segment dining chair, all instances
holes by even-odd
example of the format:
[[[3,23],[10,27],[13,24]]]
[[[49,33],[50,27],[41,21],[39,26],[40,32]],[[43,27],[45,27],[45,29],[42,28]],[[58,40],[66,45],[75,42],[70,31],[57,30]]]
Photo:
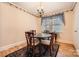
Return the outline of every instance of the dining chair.
[[[35,49],[36,47],[39,43],[39,41],[36,41],[34,37],[34,33],[32,32],[25,32],[25,35],[27,43],[27,51],[29,51],[29,47],[32,51],[31,53],[33,53],[32,55],[33,57],[35,53]]]
[[[50,32],[52,33],[48,33],[54,36],[53,44],[54,42],[54,45],[57,41],[57,33],[53,32]]]
[[[42,40],[41,44],[45,45],[46,46],[47,46],[48,51],[51,57],[52,55],[52,50],[54,49],[53,46],[54,34],[51,34],[51,36],[48,40],[46,39],[47,40]]]
[[[31,30],[32,34],[33,32],[35,36],[36,34],[36,30]]]
[[[52,42],[56,43],[57,41],[58,34],[54,32],[51,32],[47,30],[46,29],[43,33],[51,34],[52,35],[53,33],[54,37],[54,41]]]
[[[57,43],[58,34],[56,32],[55,35],[55,43]]]

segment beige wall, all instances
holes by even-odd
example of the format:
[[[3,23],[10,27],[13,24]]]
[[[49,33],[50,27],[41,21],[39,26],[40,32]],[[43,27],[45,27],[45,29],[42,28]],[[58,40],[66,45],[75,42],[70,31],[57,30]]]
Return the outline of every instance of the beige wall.
[[[60,38],[58,38],[58,41],[64,43],[74,44],[73,43],[73,12],[71,11],[67,11],[69,12],[64,12],[65,25],[63,26],[62,31],[60,34]]]
[[[25,41],[25,37],[24,32],[32,29],[36,29],[38,33],[40,31],[37,29],[39,29],[37,25],[36,27],[37,20],[40,20],[40,18],[38,18],[29,14],[26,13],[14,7],[9,5],[10,4],[4,3],[0,3],[0,47],[2,47],[7,46],[7,45],[16,43],[21,41]]]
[[[74,40],[74,45],[77,51],[77,52],[79,56],[79,3],[77,3],[73,11],[74,15],[73,13],[74,19],[74,39],[73,42]],[[78,32],[75,32],[76,31]]]
[[[37,33],[41,33],[41,18],[37,19],[36,21]]]

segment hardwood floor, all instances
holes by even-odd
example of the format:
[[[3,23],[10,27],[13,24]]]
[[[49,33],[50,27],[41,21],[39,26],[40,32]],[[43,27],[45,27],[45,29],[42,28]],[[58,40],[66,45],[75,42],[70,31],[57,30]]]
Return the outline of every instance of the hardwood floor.
[[[60,43],[59,42],[60,45],[59,50],[57,56],[58,57],[77,57],[78,56],[76,52],[75,48],[72,44]]]
[[[73,45],[64,43],[56,43],[60,45],[59,48],[59,50],[57,54],[57,57],[77,57],[78,56],[75,49]],[[13,48],[7,49],[9,50],[2,51],[0,52],[0,56],[3,57],[10,53],[11,53],[22,48],[26,46],[26,44],[22,44],[18,46],[16,46]]]

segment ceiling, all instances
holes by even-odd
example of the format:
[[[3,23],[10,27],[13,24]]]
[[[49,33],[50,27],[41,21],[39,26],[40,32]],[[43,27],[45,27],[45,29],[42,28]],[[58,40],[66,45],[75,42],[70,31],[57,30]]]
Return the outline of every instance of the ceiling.
[[[41,8],[43,8],[44,12],[44,16],[50,16],[56,14],[61,13],[65,11],[72,10],[75,4],[75,2],[41,2]],[[40,2],[15,2],[13,3],[20,7],[24,8],[26,11],[34,15],[39,16],[37,10],[38,9],[40,8]]]

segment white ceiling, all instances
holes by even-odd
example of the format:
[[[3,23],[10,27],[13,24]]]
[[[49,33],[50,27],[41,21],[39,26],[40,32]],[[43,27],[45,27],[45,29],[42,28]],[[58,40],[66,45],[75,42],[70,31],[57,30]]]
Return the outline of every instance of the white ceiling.
[[[42,7],[44,11],[44,16],[50,16],[54,14],[61,13],[65,11],[70,10],[73,8],[75,3],[73,2],[42,2]],[[38,14],[37,10],[40,6],[40,2],[14,2],[14,5],[15,3],[18,7],[19,6],[23,8],[30,13],[35,15],[38,16]]]

